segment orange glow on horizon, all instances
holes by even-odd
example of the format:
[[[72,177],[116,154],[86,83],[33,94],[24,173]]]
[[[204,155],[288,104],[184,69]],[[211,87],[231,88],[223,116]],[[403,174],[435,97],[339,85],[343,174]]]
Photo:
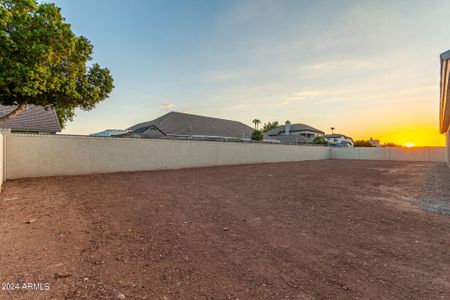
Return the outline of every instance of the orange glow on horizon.
[[[389,128],[368,136],[367,133],[355,134],[356,139],[353,140],[358,140],[362,139],[366,140],[371,137],[374,139],[379,139],[381,144],[388,143],[393,143],[407,147],[436,146],[445,146],[445,135],[440,134],[436,126],[428,126],[424,125],[420,126],[413,126],[409,127],[404,125],[396,128]]]

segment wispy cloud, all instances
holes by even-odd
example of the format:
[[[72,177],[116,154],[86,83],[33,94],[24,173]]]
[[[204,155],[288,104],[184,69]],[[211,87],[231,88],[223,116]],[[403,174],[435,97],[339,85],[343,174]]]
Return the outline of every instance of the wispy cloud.
[[[251,105],[249,104],[240,103],[240,104],[233,105],[226,108],[228,110],[239,110],[246,109],[251,107]]]
[[[317,96],[321,94],[323,92],[316,90],[312,90],[308,91],[301,91],[288,96],[283,98],[282,102],[280,103],[286,105],[295,102],[306,100],[310,100]]]
[[[361,70],[361,69],[366,70],[374,65],[373,62],[366,60],[353,60],[343,59],[341,60],[335,60],[318,63],[314,64],[304,67],[304,70],[312,71],[325,72],[334,71],[336,70],[340,71],[352,69]]]
[[[176,107],[176,105],[174,104],[168,103],[164,103],[160,105],[161,108],[168,109]]]

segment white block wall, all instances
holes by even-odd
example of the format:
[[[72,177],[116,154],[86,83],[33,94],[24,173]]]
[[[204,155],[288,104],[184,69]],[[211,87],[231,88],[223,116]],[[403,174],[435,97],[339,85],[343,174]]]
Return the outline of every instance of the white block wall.
[[[445,147],[422,147],[406,148],[384,147],[357,147],[353,148],[330,148],[330,159],[346,159],[369,160],[381,160],[404,161],[413,161],[436,162],[445,162]]]
[[[4,131],[0,136],[0,183],[7,179],[30,177],[65,175],[74,175],[128,171],[154,170],[259,163],[331,159],[391,160],[437,162],[444,162],[449,151],[444,147],[396,148],[339,148],[316,146],[298,146],[246,143],[233,143],[198,141],[186,141],[143,139],[104,138],[83,136],[53,135],[13,134]]]
[[[62,175],[72,175],[126,171],[154,170],[226,165],[277,162],[328,159],[330,150],[326,147],[316,146],[298,146],[246,143],[234,143],[195,141],[184,141],[145,139],[104,138],[94,137],[57,135],[41,135],[9,134],[6,140],[7,153],[6,164],[6,179]]]

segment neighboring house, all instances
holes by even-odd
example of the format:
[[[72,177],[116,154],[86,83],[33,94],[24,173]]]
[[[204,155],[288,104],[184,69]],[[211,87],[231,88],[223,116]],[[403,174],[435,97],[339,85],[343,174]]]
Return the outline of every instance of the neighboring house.
[[[48,134],[54,134],[61,131],[61,127],[58,118],[54,109],[49,109],[47,110],[40,106],[27,105],[24,111],[18,115],[0,123],[0,128],[9,129],[13,132]],[[6,106],[0,105],[0,116],[6,115],[15,109],[17,106]]]
[[[332,146],[341,147],[352,147],[354,146],[354,142],[352,138],[344,135],[342,134],[332,133],[334,134],[328,134],[324,135],[324,139]]]
[[[106,130],[92,134],[89,136],[106,137],[110,137],[116,135],[123,134],[128,132],[127,130],[117,129],[106,129]]]
[[[450,93],[450,49],[440,55],[440,134],[446,134],[446,160],[448,165],[450,166],[450,99],[449,101]]]
[[[209,140],[216,140],[245,141],[250,139],[253,128],[237,121],[216,118],[172,111],[154,120],[137,124],[129,128],[127,133],[118,136],[123,137],[158,138],[200,139]]]
[[[324,135],[324,132],[310,126],[300,123],[292,124],[288,121],[286,121],[285,125],[278,127],[267,132],[266,135],[273,139],[279,140],[281,143],[288,144],[301,144],[312,143],[315,137],[322,136]]]
[[[381,146],[380,141],[381,140],[375,139],[370,138],[369,143],[374,147],[379,147]]]

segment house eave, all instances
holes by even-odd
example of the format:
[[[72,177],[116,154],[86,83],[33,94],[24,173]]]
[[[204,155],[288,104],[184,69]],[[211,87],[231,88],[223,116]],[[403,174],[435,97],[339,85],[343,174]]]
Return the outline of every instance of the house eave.
[[[448,101],[449,96],[450,92],[450,49],[440,55],[440,67],[441,65],[440,72],[440,113],[439,117],[440,121],[440,133],[447,133],[450,125],[450,109]]]

